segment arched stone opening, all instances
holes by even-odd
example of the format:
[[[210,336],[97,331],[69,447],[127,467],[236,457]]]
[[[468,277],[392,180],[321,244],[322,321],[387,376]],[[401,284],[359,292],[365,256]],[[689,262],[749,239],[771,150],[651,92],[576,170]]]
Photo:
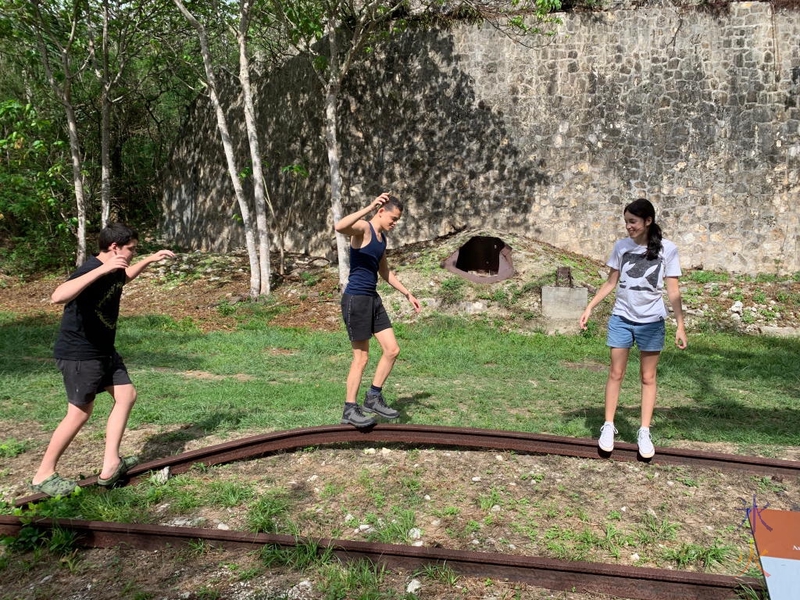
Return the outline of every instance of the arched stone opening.
[[[470,281],[478,283],[493,283],[512,277],[515,273],[512,260],[512,249],[501,238],[489,236],[476,236],[471,238],[442,263],[444,268]]]

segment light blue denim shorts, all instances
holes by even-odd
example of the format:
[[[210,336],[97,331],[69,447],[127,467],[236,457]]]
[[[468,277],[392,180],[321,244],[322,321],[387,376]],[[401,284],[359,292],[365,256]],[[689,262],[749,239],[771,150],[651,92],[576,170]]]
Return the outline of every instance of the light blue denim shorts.
[[[631,348],[635,343],[640,351],[648,351],[659,352],[663,350],[665,343],[665,321],[661,319],[655,322],[645,323],[636,323],[617,315],[612,315],[609,320],[607,330],[607,346],[614,348]]]

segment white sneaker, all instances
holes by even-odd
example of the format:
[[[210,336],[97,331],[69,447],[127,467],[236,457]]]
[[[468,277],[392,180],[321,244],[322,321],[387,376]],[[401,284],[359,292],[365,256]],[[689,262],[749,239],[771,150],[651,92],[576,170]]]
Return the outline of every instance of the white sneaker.
[[[606,452],[612,452],[614,448],[614,437],[618,432],[612,423],[606,422],[601,428],[598,444],[600,449]]]
[[[639,428],[637,436],[638,450],[641,457],[644,458],[651,458],[655,453],[655,449],[651,440],[649,428]]]

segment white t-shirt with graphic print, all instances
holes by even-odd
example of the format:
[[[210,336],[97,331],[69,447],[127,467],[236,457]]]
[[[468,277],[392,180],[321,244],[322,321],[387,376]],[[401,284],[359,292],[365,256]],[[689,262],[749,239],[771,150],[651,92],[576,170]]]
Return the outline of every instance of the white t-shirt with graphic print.
[[[681,273],[677,247],[670,241],[663,238],[661,252],[658,258],[651,260],[646,259],[647,247],[636,244],[629,236],[616,242],[606,265],[620,272],[616,293],[616,300],[612,313],[637,323],[646,323],[655,322],[667,317],[668,312],[663,298],[664,277],[679,277]]]

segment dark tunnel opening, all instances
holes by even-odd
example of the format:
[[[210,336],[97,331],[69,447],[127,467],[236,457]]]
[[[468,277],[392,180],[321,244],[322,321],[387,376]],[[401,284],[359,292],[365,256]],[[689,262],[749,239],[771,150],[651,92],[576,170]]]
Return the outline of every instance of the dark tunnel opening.
[[[471,238],[446,260],[442,266],[446,269],[471,281],[479,283],[492,283],[512,277],[515,273],[511,256],[513,250],[501,238],[490,236],[476,236]]]

